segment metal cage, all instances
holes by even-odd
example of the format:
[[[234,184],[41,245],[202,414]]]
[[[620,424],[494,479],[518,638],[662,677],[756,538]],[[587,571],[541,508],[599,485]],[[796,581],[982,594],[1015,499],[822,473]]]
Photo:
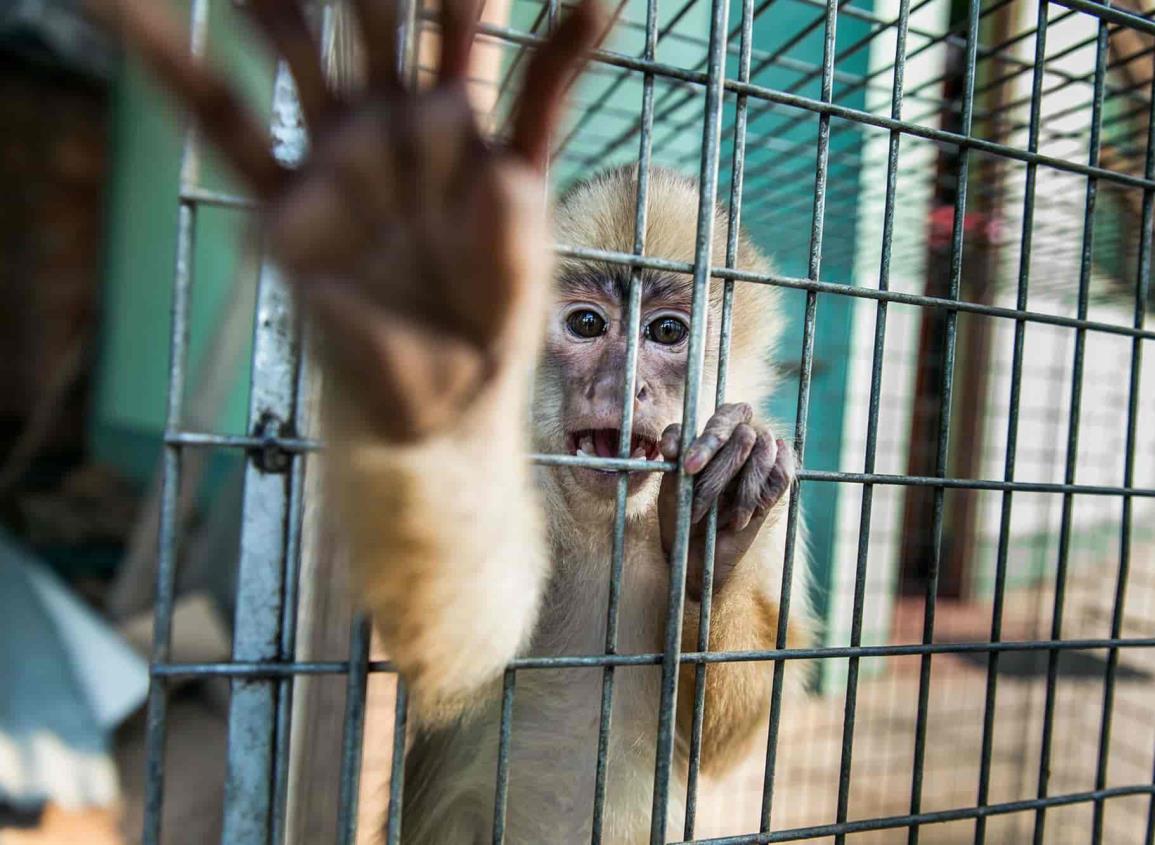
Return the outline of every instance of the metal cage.
[[[561,243],[559,251],[633,267],[626,397],[632,396],[642,267],[692,273],[695,292],[684,422],[692,435],[703,372],[707,286],[714,277],[725,287],[722,335],[726,339],[734,284],[769,284],[795,293],[785,301],[796,330],[780,354],[791,385],[778,405],[793,417],[794,445],[804,464],[790,507],[778,648],[737,654],[708,651],[709,594],[696,652],[680,648],[691,481],[682,476],[665,648],[657,654],[620,654],[615,640],[626,487],[621,474],[605,653],[515,660],[505,672],[493,842],[503,842],[510,720],[519,675],[545,667],[604,667],[594,829],[599,838],[615,667],[657,664],[662,674],[652,842],[1155,842],[1155,660],[1155,439],[1155,389],[1140,365],[1155,332],[1147,327],[1155,186],[1155,9],[1141,0],[734,0],[619,0],[614,8],[619,38],[598,51],[586,80],[573,92],[575,118],[557,140],[553,171],[559,182],[615,160],[640,164],[637,228],[632,255]],[[262,264],[256,306],[248,435],[189,430],[183,412],[197,215],[205,206],[249,209],[249,201],[199,184],[199,143],[190,131],[183,152],[148,736],[144,842],[161,843],[168,686],[176,677],[215,676],[231,679],[223,842],[236,845],[283,842],[294,683],[304,675],[345,674],[347,689],[337,842],[354,843],[369,674],[392,672],[387,660],[371,660],[368,621],[356,620],[346,660],[297,660],[295,651],[306,463],[320,444],[304,427],[309,386],[291,301],[274,267]],[[247,453],[232,662],[190,665],[170,661],[170,635],[179,544],[182,457],[195,448]],[[775,661],[765,749],[751,765],[750,815],[742,830],[699,838],[714,818],[698,796],[704,677],[711,663],[732,660]],[[644,218],[649,167],[659,163],[696,170],[701,191],[693,265],[645,257]],[[494,95],[497,133],[517,69],[562,12],[557,1],[515,0],[507,24],[481,23],[478,37],[503,51]],[[816,523],[825,641],[806,650],[786,648],[785,630],[801,514]],[[679,664],[694,664],[697,681],[684,828],[665,829]],[[793,716],[781,693],[785,660],[817,662],[827,717]],[[273,96],[274,135],[282,161],[296,160],[306,145],[287,73],[279,71]],[[395,699],[386,840],[399,842],[406,703],[400,684]],[[765,276],[733,269],[739,221],[776,254],[778,270]],[[410,71],[420,72],[419,34],[435,20],[420,4],[409,3],[400,34]],[[534,454],[536,461],[629,469],[630,405],[626,401],[620,460]],[[711,254],[715,202],[731,213],[726,255]],[[192,50],[205,49],[209,0],[192,0]],[[826,768],[791,764],[798,743]],[[939,615],[944,602],[971,595],[959,613]],[[816,391],[816,380],[832,372],[842,381]],[[1087,762],[1077,777],[1062,774],[1074,759]],[[1013,773],[1001,755],[1016,742]],[[726,381],[724,339],[718,390]]]

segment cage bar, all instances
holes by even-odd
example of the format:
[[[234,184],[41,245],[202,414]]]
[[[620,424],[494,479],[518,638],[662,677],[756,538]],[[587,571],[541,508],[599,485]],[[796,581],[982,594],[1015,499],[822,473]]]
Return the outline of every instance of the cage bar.
[[[1004,475],[1004,481],[1014,482],[1021,400],[1021,384],[1026,324],[1024,320],[1018,320],[1015,327]],[[1002,495],[990,638],[991,643],[1001,642],[1012,512],[1013,491],[1007,490]],[[988,803],[1000,653],[992,650],[988,656],[984,716],[977,804],[981,807]],[[1016,305],[1018,310],[1025,311],[1028,304],[1030,269],[1037,174],[1037,165],[1027,164]],[[1048,0],[1038,0],[1035,34],[1035,58],[1032,82],[1032,97],[1028,149],[1034,151],[1038,149],[1049,8]],[[986,817],[978,816],[975,828],[975,845],[983,845],[986,837]]]
[[[718,177],[728,3],[723,0],[712,0],[706,95],[699,180],[699,201],[693,282],[692,308],[681,434],[680,454],[684,454],[697,435],[698,425],[697,417],[704,362],[712,245]],[[685,581],[690,539],[690,519],[693,491],[693,478],[686,474],[680,462],[677,471],[677,519],[674,542],[669,559],[670,573],[658,727],[650,837],[651,845],[664,845],[666,833],[671,772],[673,761],[679,659],[683,619]]]
[[[643,40],[635,52],[604,46],[593,54],[594,94],[577,87],[571,97],[580,118],[556,143],[553,161],[580,169],[636,160],[639,176],[630,252],[557,244],[558,255],[629,268],[626,368],[617,458],[532,454],[534,465],[591,467],[619,473],[602,652],[518,657],[506,667],[499,708],[492,841],[508,842],[507,813],[518,726],[514,718],[518,672],[597,668],[601,677],[590,841],[605,838],[617,667],[645,667],[661,673],[650,842],[669,842],[679,667],[691,665],[695,684],[686,761],[687,788],[680,842],[793,842],[880,832],[924,843],[945,823],[973,824],[976,844],[993,841],[995,820],[1032,822],[1034,842],[1052,841],[1061,808],[1086,808],[1092,842],[1112,842],[1112,808],[1147,801],[1147,843],[1155,834],[1155,787],[1152,782],[1116,783],[1118,745],[1111,742],[1128,666],[1155,646],[1125,621],[1138,559],[1136,509],[1150,506],[1155,490],[1141,469],[1145,418],[1142,348],[1155,334],[1147,325],[1155,178],[1151,84],[1126,75],[1155,54],[1151,43],[1108,55],[1109,38],[1128,31],[1155,39],[1155,21],[1130,9],[1086,0],[1037,0],[1035,21],[1001,35],[986,25],[1015,8],[1013,0],[969,0],[965,20],[929,26],[922,16],[937,0],[900,0],[896,13],[841,0],[742,0],[740,23],[731,27],[726,0],[684,0],[661,14],[658,1],[616,2],[612,12],[619,28]],[[167,687],[174,679],[229,678],[233,684],[224,842],[281,842],[292,681],[305,675],[346,675],[347,694],[337,841],[355,842],[366,685],[371,674],[393,674],[396,685],[385,841],[400,844],[408,699],[391,661],[370,659],[368,620],[355,623],[347,659],[298,661],[293,649],[304,460],[325,445],[296,426],[306,385],[287,295],[270,266],[261,268],[250,426],[244,435],[186,429],[182,416],[197,208],[253,210],[251,198],[198,185],[198,146],[190,132],[183,153],[151,686],[149,697],[145,843],[160,843]],[[723,284],[716,405],[724,400],[735,285],[765,283],[803,298],[793,445],[800,459],[815,453],[826,303],[873,304],[861,459],[800,469],[790,500],[775,647],[723,654],[709,650],[716,509],[709,513],[699,632],[694,652],[680,650],[693,483],[675,462],[630,459],[643,273],[690,273],[695,287],[681,447],[697,434],[710,280]],[[170,629],[177,555],[183,530],[177,506],[183,456],[189,449],[240,452],[248,457],[235,651],[226,663],[176,664],[171,659]],[[773,662],[757,820],[740,835],[696,837],[709,823],[701,768],[706,681],[712,663]],[[849,645],[788,646],[786,634],[807,500],[820,485],[862,489],[853,545]],[[626,552],[627,472],[675,472],[679,505],[663,644],[646,653],[623,653],[619,640],[622,571]],[[784,715],[786,665],[796,660],[849,665],[829,815],[813,823],[784,822],[783,773],[792,726]],[[942,317],[947,331],[932,472],[898,470],[881,458],[896,313]],[[880,565],[879,503],[923,488],[933,497],[932,559],[917,642],[868,640],[863,625],[872,576]],[[953,473],[955,366],[960,317],[1003,327],[1011,346],[1002,472]],[[866,661],[884,659],[918,664],[910,788],[899,811],[870,811],[855,788],[864,764]],[[981,641],[942,641],[937,608],[951,490],[995,496],[990,630]],[[930,792],[933,691],[941,689],[943,667],[967,657],[982,661],[976,772],[966,797],[945,808]],[[1028,332],[1042,329],[1072,335],[1068,428],[1061,476],[1032,476],[1026,457]],[[1015,526],[1032,495],[1062,503],[1050,637],[1013,628],[1007,610],[1017,566]],[[1009,695],[1003,673],[1012,659],[1034,655],[1047,664],[1037,779],[1020,798],[999,793],[996,749]],[[1127,346],[1120,477],[1079,474],[1080,430],[1094,414],[1082,405],[1091,345],[1101,339]],[[1076,574],[1075,498],[1109,507],[1119,548],[1103,631],[1070,630],[1068,583]],[[680,262],[645,255],[650,167],[667,163],[698,170],[700,191],[694,261]],[[926,253],[927,236],[898,224],[908,179],[934,182],[954,177],[947,295],[904,289],[900,269]],[[1101,719],[1084,734],[1094,756],[1093,789],[1077,787],[1056,777],[1066,660],[1091,654],[1104,657]],[[1014,298],[969,299],[961,276],[975,237],[965,226],[974,203],[994,206],[1018,232]],[[1094,293],[1099,248],[1132,249],[1126,234],[1093,225],[1109,191],[1141,196],[1130,318],[1104,317]],[[530,51],[540,46],[568,4],[542,0],[523,18],[530,28],[481,23],[478,37],[506,52],[497,82],[498,120]],[[794,272],[737,269],[738,226],[780,225],[810,211],[806,256]],[[847,266],[864,246],[825,235],[827,220],[882,207],[877,286],[863,283]],[[418,33],[435,15],[413,0],[399,14],[398,53],[405,79],[416,80]],[[861,150],[837,138],[843,128],[856,139],[883,140],[885,179],[860,184]],[[964,59],[962,95],[946,92],[950,69],[912,77],[909,68],[947,49]],[[920,147],[941,149],[956,165],[953,176],[906,172],[899,160]],[[1021,188],[968,175],[979,157],[1023,169]],[[1080,268],[1074,309],[1049,306],[1063,266]],[[283,69],[276,90],[277,133],[299,131]],[[727,192],[730,224],[724,261],[711,254],[720,191]],[[193,52],[203,53],[208,0],[193,0]],[[1060,27],[1090,20],[1096,34],[1063,41]],[[884,36],[896,38],[894,57],[864,59]],[[1092,48],[1097,58],[1086,74],[1068,63]],[[1044,194],[1059,176],[1087,190]],[[708,12],[710,31],[692,32],[685,22]],[[874,112],[857,104],[867,94],[889,96]],[[1090,114],[1089,138],[1067,125]],[[1137,163],[1127,167],[1104,154],[1109,146]],[[1053,220],[1038,197],[1068,213]],[[722,153],[723,134],[732,140],[729,169]],[[702,120],[700,144],[685,144]],[[995,108],[990,93],[1013,92]],[[622,99],[640,89],[639,106]]]

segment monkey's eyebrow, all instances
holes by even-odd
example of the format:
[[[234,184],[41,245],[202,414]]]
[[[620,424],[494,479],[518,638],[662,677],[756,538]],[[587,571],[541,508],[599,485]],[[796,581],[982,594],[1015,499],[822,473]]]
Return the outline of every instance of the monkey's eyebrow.
[[[568,293],[578,293],[598,297],[621,298],[628,283],[628,270],[625,278],[619,278],[622,267],[603,264],[583,263],[581,264],[569,264],[562,269],[558,279],[560,289]]]
[[[567,292],[603,296],[623,303],[627,299],[630,275],[630,269],[620,265],[582,264],[564,268],[559,278],[560,287]],[[692,291],[692,280],[688,275],[646,270],[641,277],[643,301],[657,300],[674,304],[690,303]]]
[[[642,295],[644,300],[658,300],[675,304],[689,304],[692,299],[692,279],[689,275],[647,270],[642,274]]]

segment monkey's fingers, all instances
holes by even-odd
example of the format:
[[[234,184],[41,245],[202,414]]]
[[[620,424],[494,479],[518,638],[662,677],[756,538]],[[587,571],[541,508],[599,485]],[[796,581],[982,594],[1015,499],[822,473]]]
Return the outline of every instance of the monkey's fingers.
[[[753,417],[753,410],[748,403],[731,403],[719,406],[702,431],[690,446],[684,458],[684,468],[688,474],[693,475],[702,470],[726,444],[735,430],[740,424],[749,423]]]
[[[441,0],[440,18],[441,28],[441,51],[439,73],[439,84],[453,83],[461,80],[467,75],[474,36],[477,22],[481,9],[480,0]]]
[[[275,50],[285,59],[295,79],[298,97],[308,124],[315,129],[335,107],[336,101],[328,87],[319,57],[319,49],[309,29],[308,23],[296,0],[249,0],[248,5],[252,15]]]
[[[603,28],[604,14],[597,0],[581,0],[578,6],[569,14],[549,40],[537,50],[527,69],[524,86],[516,104],[511,149],[534,167],[544,169],[548,159],[550,137],[560,117],[563,96],[572,79],[579,73]]]
[[[766,510],[772,509],[782,498],[793,483],[797,469],[793,450],[782,440],[776,440],[777,453],[774,465],[767,478],[762,490],[760,506]]]
[[[766,490],[771,474],[779,459],[779,441],[775,440],[772,434],[764,431],[760,433],[747,461],[736,483],[727,527],[735,531],[742,531],[749,525],[756,511],[764,507]]]
[[[679,445],[681,437],[681,424],[674,423],[669,425],[663,432],[659,441],[659,449],[663,457],[668,461],[673,461],[677,459],[679,450]]]
[[[398,74],[396,42],[397,36],[397,0],[352,0],[360,26],[366,59],[367,80],[370,89],[379,94],[397,93],[401,88],[401,81]]]
[[[113,32],[131,45],[193,114],[207,136],[240,174],[259,195],[267,196],[275,192],[283,183],[287,173],[272,157],[267,131],[250,113],[223,79],[190,57],[187,38],[181,27],[152,0],[87,0],[90,10]]]
[[[749,424],[741,423],[735,427],[724,445],[714,456],[705,468],[698,476],[694,488],[691,515],[691,523],[698,523],[703,519],[713,504],[740,474],[748,459],[757,440],[757,432]]]

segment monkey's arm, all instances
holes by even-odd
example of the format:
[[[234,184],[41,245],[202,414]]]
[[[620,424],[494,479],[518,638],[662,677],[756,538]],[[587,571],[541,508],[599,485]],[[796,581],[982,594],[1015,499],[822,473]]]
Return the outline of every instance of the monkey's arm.
[[[371,610],[387,651],[407,681],[416,718],[425,724],[443,722],[488,695],[506,662],[514,657],[532,631],[547,569],[538,508],[530,483],[525,438],[516,420],[524,419],[524,375],[510,367],[450,430],[412,445],[399,446],[355,438],[336,457],[342,516],[350,529],[351,553],[363,602]]]
[[[780,616],[778,599],[786,500],[782,500],[782,521],[772,527],[767,526],[728,581],[713,597],[710,622],[709,651],[717,652],[775,649]],[[749,749],[751,741],[767,723],[774,663],[768,661],[712,662],[705,670],[705,699],[702,728],[701,769],[708,774],[720,774],[738,762]],[[695,692],[695,665],[686,663],[680,669],[677,719],[680,748],[684,754],[690,743]],[[787,647],[803,647],[810,639],[804,612],[800,613],[798,606],[804,606],[804,596],[796,596],[787,629]],[[698,651],[700,603],[688,598],[684,617],[682,651]],[[791,677],[798,674],[797,660],[786,663]]]
[[[776,438],[769,427],[753,421],[753,408],[745,402],[721,405],[681,459],[685,470],[695,478],[686,587],[687,594],[682,646],[684,651],[697,651],[703,579],[706,516],[712,504],[718,504],[709,649],[714,652],[764,650],[777,646],[781,568],[784,552],[787,508],[795,471],[794,453],[784,441]],[[774,665],[768,661],[716,662],[707,666],[701,761],[704,772],[720,772],[737,760],[767,717]],[[680,669],[678,718],[679,746],[684,753],[690,744],[695,690],[695,667],[685,663]],[[678,518],[673,475],[666,477],[659,500],[663,548],[670,553]],[[787,646],[800,646],[808,640],[804,596],[796,591],[787,634]],[[667,458],[677,457],[680,426],[674,425],[663,434],[661,449]]]
[[[330,87],[300,0],[251,0],[246,6],[272,47],[289,64],[310,135],[310,154],[292,171],[272,158],[268,136],[226,79],[187,54],[187,39],[163,7],[151,0],[88,0],[105,22],[132,44],[186,106],[258,200],[266,240],[319,333],[320,357],[327,379],[339,524],[349,537],[362,588],[392,657],[411,686],[417,720],[446,718],[494,679],[531,631],[543,576],[540,530],[525,468],[525,402],[542,323],[541,307],[550,270],[544,173],[565,90],[605,26],[595,0],[582,0],[533,54],[506,143],[491,143],[478,129],[466,90],[478,1],[446,0],[440,4],[440,50],[435,82],[425,90],[410,91],[400,76],[395,52],[397,12],[394,2],[352,0],[366,46],[364,89],[351,94]]]

